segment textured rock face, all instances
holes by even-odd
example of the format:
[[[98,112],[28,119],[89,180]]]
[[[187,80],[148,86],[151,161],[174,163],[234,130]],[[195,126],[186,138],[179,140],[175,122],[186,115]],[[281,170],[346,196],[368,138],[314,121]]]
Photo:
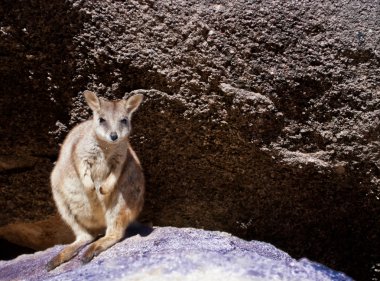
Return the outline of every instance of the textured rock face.
[[[62,246],[56,246],[45,251],[36,253],[32,255],[24,255],[14,260],[6,262],[0,261],[0,280],[7,280],[126,280],[245,280],[251,280],[262,281],[266,280],[313,281],[348,281],[352,279],[341,273],[334,271],[305,259],[297,261],[285,253],[266,243],[253,241],[249,242],[237,238],[225,233],[199,230],[189,228],[185,229],[171,228],[157,228],[152,231],[143,231],[140,236],[141,230],[137,231],[137,235],[126,239],[101,254],[87,265],[82,265],[80,261],[80,254],[73,260],[50,272],[45,269],[46,262],[60,250]]]
[[[156,225],[192,226],[227,231],[244,238],[268,241],[297,257],[305,256],[346,272],[358,279],[367,280],[374,276],[379,257],[379,177],[379,35],[378,4],[374,1],[318,1],[193,1],[8,1],[0,3],[0,113],[0,192],[3,209],[0,219],[2,225],[15,220],[40,219],[54,212],[48,179],[58,148],[58,143],[75,123],[88,117],[80,91],[91,89],[108,98],[120,98],[134,89],[147,97],[134,120],[134,134],[132,141],[145,169],[147,180],[147,199],[142,219],[151,221]]]

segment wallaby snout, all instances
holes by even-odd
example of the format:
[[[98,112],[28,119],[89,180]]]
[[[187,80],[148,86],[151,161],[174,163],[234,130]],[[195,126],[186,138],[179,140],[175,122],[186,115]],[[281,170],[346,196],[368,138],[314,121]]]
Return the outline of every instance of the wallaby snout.
[[[116,141],[118,138],[118,134],[115,132],[111,132],[110,137],[112,141]]]

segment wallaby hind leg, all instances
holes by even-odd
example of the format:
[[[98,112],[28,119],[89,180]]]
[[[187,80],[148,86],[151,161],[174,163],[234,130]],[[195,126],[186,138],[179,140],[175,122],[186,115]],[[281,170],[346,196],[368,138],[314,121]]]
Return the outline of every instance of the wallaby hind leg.
[[[48,262],[47,266],[47,270],[51,270],[63,263],[69,260],[75,256],[81,248],[90,243],[94,240],[94,237],[83,227],[78,223],[67,205],[63,204],[63,200],[55,200],[58,209],[60,213],[62,218],[71,228],[75,235],[76,239],[74,242],[68,245],[57,255],[50,261]],[[54,195],[54,189],[53,192]]]
[[[121,240],[127,227],[133,220],[132,212],[128,209],[123,208],[118,214],[107,214],[110,220],[106,232],[105,236],[96,241],[97,242],[92,243],[86,251],[82,258],[82,262],[87,263],[100,253],[105,250],[112,246]],[[117,218],[111,218],[115,216]]]
[[[62,250],[54,258],[49,261],[47,265],[47,269],[48,271],[52,270],[58,266],[74,257],[79,251],[82,248],[86,245],[90,243],[94,240],[93,236],[89,235],[83,235],[78,237],[75,241],[67,246]]]

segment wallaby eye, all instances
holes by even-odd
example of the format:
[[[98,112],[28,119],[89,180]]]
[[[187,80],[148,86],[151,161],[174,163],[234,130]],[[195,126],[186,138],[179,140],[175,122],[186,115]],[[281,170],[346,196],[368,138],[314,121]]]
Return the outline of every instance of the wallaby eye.
[[[128,121],[127,118],[124,118],[120,120],[121,123],[125,125],[127,125]]]
[[[99,120],[100,125],[101,124],[105,122],[106,120],[104,118],[100,117]]]

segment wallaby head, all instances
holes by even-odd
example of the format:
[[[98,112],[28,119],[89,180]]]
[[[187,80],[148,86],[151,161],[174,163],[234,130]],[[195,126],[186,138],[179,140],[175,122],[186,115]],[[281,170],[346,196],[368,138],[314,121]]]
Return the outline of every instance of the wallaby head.
[[[87,103],[93,112],[94,129],[97,137],[100,139],[109,143],[116,143],[128,137],[131,130],[131,118],[133,113],[139,106],[142,101],[143,97],[141,94],[134,95],[126,100],[109,101],[105,99],[98,98],[96,94],[90,91],[85,91],[84,94]]]

